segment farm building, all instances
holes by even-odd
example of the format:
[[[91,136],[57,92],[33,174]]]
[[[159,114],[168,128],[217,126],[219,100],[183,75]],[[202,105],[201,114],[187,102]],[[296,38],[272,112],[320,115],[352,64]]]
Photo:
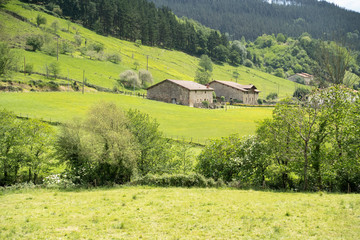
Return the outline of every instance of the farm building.
[[[253,85],[242,85],[234,82],[228,81],[223,81],[215,80],[211,82],[210,81],[209,86],[214,89],[215,92],[217,97],[225,96],[225,101],[229,102],[237,100],[245,104],[257,105],[258,96],[260,91]]]
[[[298,73],[296,74],[289,77],[288,76],[288,80],[290,80],[294,82],[297,82],[303,84],[309,85],[310,83],[314,78],[314,76],[306,73]]]
[[[179,104],[183,105],[187,105],[191,107],[196,107],[201,105],[204,100],[210,103],[214,102],[213,101],[213,94],[214,90],[211,88],[191,81],[175,80],[167,79],[152,86],[147,89],[147,98],[149,99],[161,101],[169,103]]]

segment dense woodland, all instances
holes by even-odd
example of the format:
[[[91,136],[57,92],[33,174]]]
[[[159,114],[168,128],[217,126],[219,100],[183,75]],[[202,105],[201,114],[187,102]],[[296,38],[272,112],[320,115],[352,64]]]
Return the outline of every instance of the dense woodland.
[[[132,41],[141,40],[142,44],[153,46],[158,46],[166,48],[180,50],[193,55],[199,55],[207,53],[219,45],[228,45],[228,40],[224,35],[214,30],[210,31],[204,27],[196,30],[197,26],[191,21],[187,20],[179,21],[169,8],[165,7],[160,8],[156,8],[154,3],[143,0],[81,0],[77,1],[67,0],[47,0],[43,1],[29,0],[24,0],[24,2],[41,4],[45,5],[47,9],[56,13],[61,16],[66,16],[88,28],[93,30],[100,34],[107,35],[111,35],[126,40]]]
[[[276,34],[281,33],[293,37],[299,37],[302,33],[307,32],[315,38],[328,40],[343,37],[350,33],[348,41],[360,48],[360,42],[357,37],[354,39],[351,33],[359,34],[360,28],[360,14],[355,12],[346,10],[324,1],[312,0],[269,1],[259,0],[225,0],[219,1],[197,0],[150,0],[158,6],[168,6],[179,16],[184,16],[194,19],[207,26],[221,31],[230,35],[232,40],[239,39],[243,36],[247,39],[252,41],[262,34]]]

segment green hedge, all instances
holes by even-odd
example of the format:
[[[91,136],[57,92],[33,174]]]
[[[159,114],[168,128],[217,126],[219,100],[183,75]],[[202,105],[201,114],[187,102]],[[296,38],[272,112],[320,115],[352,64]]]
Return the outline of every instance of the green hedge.
[[[211,178],[206,178],[200,174],[192,173],[194,174],[171,174],[155,175],[149,174],[131,182],[132,185],[145,185],[165,187],[221,187],[225,186],[224,182],[221,179],[217,181]]]

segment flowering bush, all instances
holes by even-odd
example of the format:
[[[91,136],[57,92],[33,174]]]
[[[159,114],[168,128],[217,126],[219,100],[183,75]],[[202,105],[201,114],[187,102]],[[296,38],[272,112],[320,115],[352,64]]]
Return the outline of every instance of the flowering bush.
[[[61,176],[60,174],[54,174],[49,176],[44,179],[43,185],[48,188],[70,188],[75,186],[75,185],[71,180],[66,178],[66,175]]]

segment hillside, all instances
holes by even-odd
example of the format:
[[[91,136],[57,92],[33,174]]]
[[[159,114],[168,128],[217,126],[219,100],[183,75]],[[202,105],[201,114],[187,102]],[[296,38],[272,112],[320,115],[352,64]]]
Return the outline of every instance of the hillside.
[[[155,83],[167,78],[174,79],[193,80],[199,59],[182,52],[141,45],[111,37],[99,35],[79,25],[60,18],[35,10],[27,5],[15,0],[5,6],[6,11],[0,11],[1,40],[8,42],[19,56],[18,69],[23,69],[23,60],[25,56],[27,64],[32,64],[34,72],[45,73],[46,65],[56,61],[56,56],[52,56],[44,51],[26,51],[26,41],[29,36],[38,35],[46,36],[50,41],[49,45],[56,44],[56,36],[52,31],[51,24],[57,21],[59,26],[56,33],[59,37],[59,42],[73,46],[73,51],[60,54],[59,61],[60,71],[59,75],[82,81],[84,69],[87,82],[110,88],[114,86],[120,73],[128,69],[145,69],[147,64],[147,56],[149,56],[148,67],[154,78]],[[228,64],[214,65],[213,79],[232,80],[233,71],[239,71],[238,81],[243,84],[254,83],[262,92],[260,97],[264,97],[271,92],[278,92],[280,97],[291,96],[296,86],[292,82],[249,68],[242,66],[235,67]],[[117,64],[107,61],[101,57],[90,57],[81,53],[85,47],[85,39],[88,46],[92,44],[101,44],[104,49],[102,55],[117,53],[121,56],[121,61]],[[26,77],[19,73],[15,73],[12,77],[16,81],[42,80],[47,81],[42,77],[34,74]],[[39,14],[47,19],[47,23],[37,28],[36,23],[36,18]],[[12,12],[25,18],[29,22],[25,22],[8,13]],[[75,46],[75,36],[81,36],[81,46]]]
[[[315,38],[324,39],[339,38],[343,38],[347,33],[356,33],[356,38],[352,38],[352,34],[347,41],[353,43],[359,50],[360,44],[357,36],[360,30],[360,13],[358,13],[340,8],[335,5],[324,1],[312,0],[279,0],[275,1],[259,0],[225,0],[219,1],[195,0],[150,0],[158,6],[169,6],[179,17],[184,16],[194,19],[207,26],[228,33],[232,39],[239,39],[243,36],[247,39],[252,41],[262,34],[276,34],[281,33],[293,37],[299,37],[302,33],[307,32]]]

